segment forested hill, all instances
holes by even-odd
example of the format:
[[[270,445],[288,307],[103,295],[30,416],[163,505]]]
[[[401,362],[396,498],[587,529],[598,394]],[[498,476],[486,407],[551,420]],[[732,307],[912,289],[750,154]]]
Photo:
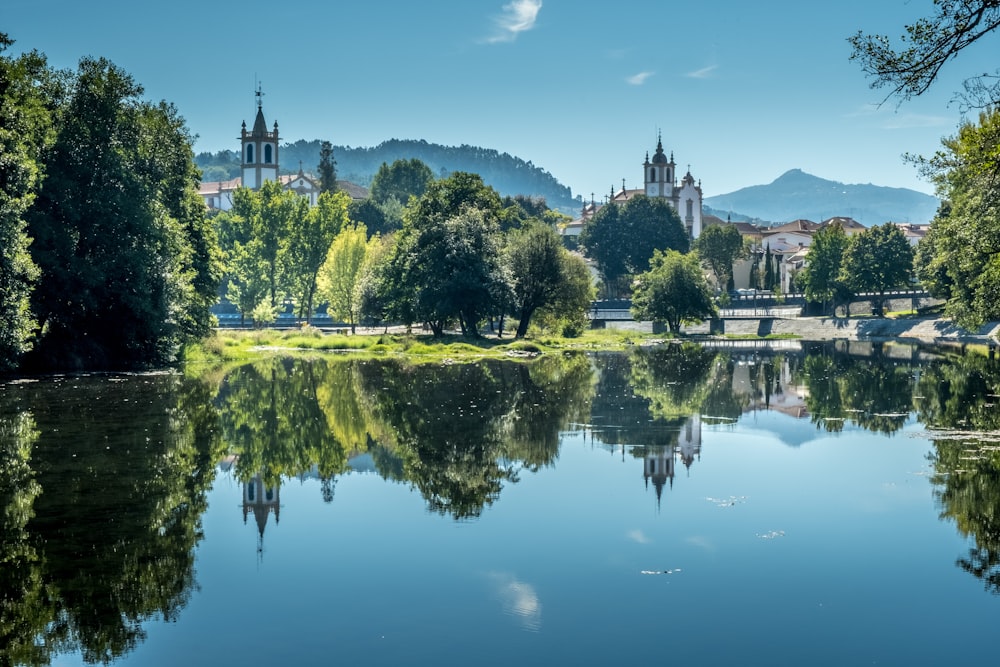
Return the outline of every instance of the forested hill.
[[[544,197],[550,208],[556,208],[573,215],[577,214],[580,205],[572,196],[570,188],[561,184],[545,170],[510,154],[468,145],[453,147],[420,141],[392,139],[372,148],[333,146],[338,179],[350,181],[367,187],[382,163],[390,164],[396,160],[417,158],[429,166],[437,177],[446,176],[455,171],[476,173],[502,195],[523,195]],[[301,141],[282,145],[279,154],[281,170],[286,173],[297,172],[300,162],[305,171],[315,173],[319,162],[321,140]],[[229,179],[239,175],[239,153],[235,151],[221,151],[217,153],[201,153],[196,158],[196,163],[203,172],[205,181]]]

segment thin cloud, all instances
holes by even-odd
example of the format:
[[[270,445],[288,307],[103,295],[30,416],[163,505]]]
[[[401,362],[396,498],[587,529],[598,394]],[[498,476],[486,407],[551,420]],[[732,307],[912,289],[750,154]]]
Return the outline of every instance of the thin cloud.
[[[892,110],[884,109],[876,104],[866,104],[849,113],[845,114],[845,118],[881,117],[881,129],[892,130],[935,127],[952,127],[955,122],[953,117],[909,113],[899,114]]]
[[[914,114],[904,114],[899,116],[894,116],[887,119],[882,128],[891,130],[950,126],[954,124],[954,119],[949,117]]]
[[[628,538],[639,544],[647,544],[651,541],[641,530],[635,529],[627,533]]]
[[[647,79],[651,76],[655,74],[654,72],[644,71],[628,77],[626,78],[626,82],[632,85],[643,85]]]
[[[712,65],[686,73],[685,76],[689,78],[701,79],[705,79],[710,77],[718,67],[717,65]]]
[[[542,0],[515,0],[503,6],[503,14],[495,18],[496,32],[485,41],[489,43],[513,42],[521,33],[533,29],[536,24],[539,12],[542,6]]]

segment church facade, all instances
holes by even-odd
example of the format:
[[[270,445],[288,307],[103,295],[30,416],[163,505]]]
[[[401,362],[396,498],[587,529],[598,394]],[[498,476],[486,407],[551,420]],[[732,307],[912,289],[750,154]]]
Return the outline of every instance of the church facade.
[[[643,188],[627,189],[623,180],[621,190],[612,192],[607,199],[607,204],[623,204],[637,195],[666,199],[676,211],[690,238],[695,240],[701,234],[705,220],[703,209],[703,196],[700,182],[696,182],[689,169],[681,179],[677,180],[675,160],[672,153],[668,158],[663,148],[662,138],[658,137],[657,147],[651,160],[648,153],[642,166],[643,172]],[[602,206],[592,201],[585,203],[580,217],[565,226],[561,232],[564,237],[569,237],[571,246],[575,245],[575,237],[579,236],[584,225]]]

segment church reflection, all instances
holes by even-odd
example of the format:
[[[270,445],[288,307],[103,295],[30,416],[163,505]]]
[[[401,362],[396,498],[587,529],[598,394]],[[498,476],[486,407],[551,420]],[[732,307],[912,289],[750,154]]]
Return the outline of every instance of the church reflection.
[[[244,525],[248,523],[248,517],[252,515],[258,532],[257,552],[262,555],[264,533],[269,518],[273,513],[275,526],[279,523],[280,515],[280,485],[277,481],[272,485],[265,484],[261,475],[257,474],[249,480],[243,483],[243,499],[242,508]]]

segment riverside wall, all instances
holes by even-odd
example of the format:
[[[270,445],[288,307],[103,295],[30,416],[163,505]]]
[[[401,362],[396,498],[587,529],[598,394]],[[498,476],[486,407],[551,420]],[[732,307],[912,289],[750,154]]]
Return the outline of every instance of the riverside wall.
[[[1000,322],[991,322],[974,331],[966,330],[945,319],[828,318],[817,318],[808,317],[784,319],[772,318],[750,319],[724,319],[724,334],[731,336],[746,336],[793,335],[806,340],[894,340],[932,343],[981,344],[996,346],[1000,337]],[[684,328],[684,332],[690,334],[709,334],[708,322]]]

